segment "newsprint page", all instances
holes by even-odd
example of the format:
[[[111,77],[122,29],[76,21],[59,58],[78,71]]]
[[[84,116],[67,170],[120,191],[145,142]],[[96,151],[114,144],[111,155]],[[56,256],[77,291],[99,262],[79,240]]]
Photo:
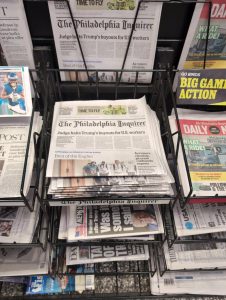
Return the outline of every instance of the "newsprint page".
[[[105,69],[121,69],[138,4],[139,0],[129,0],[123,1],[105,0],[93,1],[71,0],[70,3],[79,38],[88,69],[99,69],[103,70],[99,75],[99,81],[115,81],[115,73],[111,72],[104,72]],[[128,55],[126,61],[124,69],[135,70],[153,69],[157,38],[162,6],[162,2],[157,2],[142,3],[138,15]],[[48,3],[53,31],[59,66],[62,69],[84,69],[84,65],[67,4],[66,1],[49,1]],[[61,76],[62,80],[76,80],[75,72],[61,72]],[[142,72],[139,76],[138,81],[143,82],[150,82],[152,73]],[[131,72],[122,75],[122,81],[130,82],[134,81],[136,74]],[[95,80],[96,72],[89,72],[90,80]],[[85,72],[80,74],[80,80],[84,80]]]

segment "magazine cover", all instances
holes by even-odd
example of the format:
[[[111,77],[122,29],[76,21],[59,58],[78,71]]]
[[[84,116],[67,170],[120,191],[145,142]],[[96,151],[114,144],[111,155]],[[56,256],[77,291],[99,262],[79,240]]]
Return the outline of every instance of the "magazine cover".
[[[199,69],[204,68],[204,58],[206,45],[207,43],[207,52],[206,59],[205,68],[224,69],[226,66],[226,59],[225,61],[226,53],[225,47],[226,45],[226,36],[225,32],[226,28],[225,15],[225,0],[211,0],[206,3],[196,3],[196,5],[190,25],[184,45],[178,66],[178,70],[189,69]],[[208,37],[207,38],[208,18],[210,9],[211,9],[210,16],[211,17]],[[175,76],[174,85],[174,89],[175,91],[178,81],[177,75]]]
[[[226,75],[225,70],[217,69],[204,69],[202,70],[185,70],[178,72],[178,85],[176,93],[176,99],[178,105],[226,105]]]
[[[49,276],[45,275],[43,276],[31,276],[27,287],[26,294],[30,295],[39,294],[50,294],[65,293],[74,292],[75,290],[75,276],[71,275],[59,277],[57,276],[53,278]]]
[[[211,194],[225,194],[226,188],[226,120],[196,120],[182,120],[181,118],[180,123],[185,151],[193,187],[193,191],[207,196]]]
[[[120,206],[112,206],[74,207],[69,208],[68,240],[73,241],[87,239],[93,239],[115,237],[131,236],[163,233],[163,226],[160,212],[157,205],[137,205],[129,206],[124,205]]]
[[[32,108],[32,102],[30,84],[29,73],[27,67],[0,67],[0,116],[8,117],[25,116],[31,116]]]

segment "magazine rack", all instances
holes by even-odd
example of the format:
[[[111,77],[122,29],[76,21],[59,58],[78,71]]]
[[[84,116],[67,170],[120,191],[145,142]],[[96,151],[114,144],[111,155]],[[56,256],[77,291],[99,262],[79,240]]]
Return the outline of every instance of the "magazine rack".
[[[197,203],[197,200],[201,201],[206,199],[206,198],[210,199],[210,202],[217,202],[213,199],[218,197],[219,201],[219,202],[223,202],[220,200],[226,200],[226,194],[225,192],[225,196],[219,196],[217,193],[213,196],[200,196],[192,195],[193,191],[191,176],[190,175],[188,162],[183,141],[177,109],[175,94],[173,93],[172,84],[171,77],[172,79],[172,74],[178,72],[178,71],[173,70],[175,71],[170,71],[166,72],[166,76],[165,81],[168,90],[169,100],[172,104],[174,114],[176,118],[176,121],[178,130],[175,132],[171,132],[170,137],[171,142],[173,142],[172,139],[175,134],[177,137],[177,144],[174,148],[173,154],[178,166],[179,160],[178,162],[179,147],[182,151],[182,153],[185,164],[186,174],[189,184],[189,193],[185,196],[183,190],[183,185],[179,183],[180,187],[180,201],[181,207],[183,207],[188,203]],[[206,108],[196,106],[196,108],[194,105],[190,107],[188,106],[185,107],[194,109],[197,108],[200,110],[211,111],[225,111],[226,109],[224,106],[212,106],[204,107]],[[180,183],[180,180],[178,176],[178,180]]]
[[[121,81],[123,72],[131,72],[131,70],[125,70],[124,68],[134,29],[140,6],[138,6],[122,65],[121,69],[117,70],[88,70],[82,47],[73,18],[72,12],[70,7],[69,0],[64,0],[67,4],[83,60],[84,65],[84,69],[80,70],[58,69],[51,69],[43,70],[42,74],[42,92],[44,103],[44,110],[43,114],[44,118],[43,129],[39,138],[40,147],[36,152],[37,173],[40,175],[42,155],[46,158],[43,168],[45,174],[51,134],[51,129],[54,105],[55,101],[61,101],[74,99],[79,100],[136,98],[146,95],[148,104],[156,111],[160,121],[163,139],[167,158],[172,166],[172,171],[175,178],[175,195],[172,197],[158,197],[148,198],[149,203],[157,203],[164,200],[174,203],[178,198],[184,206],[189,199],[184,197],[177,170],[178,150],[175,151],[172,136],[177,133],[180,137],[179,142],[183,144],[180,131],[175,133],[171,133],[168,118],[166,103],[170,101],[176,111],[176,104],[172,89],[171,79],[172,73],[164,69],[146,70],[153,74],[153,79],[152,84],[143,84],[139,83],[139,76],[140,70],[132,70],[135,74],[135,81],[132,83],[124,83]],[[120,272],[119,263],[113,263],[113,270],[108,271],[100,269],[100,265],[96,264],[95,269],[95,275],[101,277],[110,276],[114,282],[115,288],[113,292],[106,294],[96,292],[82,295],[76,295],[80,298],[103,299],[103,297],[114,299],[152,299],[172,299],[181,298],[181,295],[171,295],[155,296],[151,295],[150,284],[148,289],[144,291],[142,287],[142,282],[144,278],[149,282],[149,275],[154,275],[158,267],[162,276],[166,270],[162,255],[162,239],[148,243],[151,254],[151,258],[148,265],[130,262],[128,262],[129,267],[127,272]],[[60,215],[60,206],[50,212],[51,217],[50,224],[50,233],[51,239],[55,253],[55,267],[52,271],[52,275],[58,275],[69,274],[69,270],[64,270],[65,248],[68,244],[64,241],[61,242],[57,241]],[[80,200],[76,199],[62,199],[59,201],[53,199],[47,195],[49,184],[49,180],[45,177],[38,182],[43,186],[41,193],[38,192],[38,183],[35,188],[37,196],[41,204],[45,209],[45,204],[57,206],[75,204],[82,200],[84,204],[88,199],[84,198]],[[122,292],[120,280],[124,276],[131,276],[137,280],[138,288],[135,292]],[[23,299],[73,299],[77,296],[74,294],[70,295],[42,296],[23,297]],[[115,81],[110,83],[100,81],[98,75],[103,72],[115,72]],[[60,72],[74,72],[75,76],[75,81],[62,82],[60,79]],[[175,224],[171,224],[170,227],[166,225],[166,238],[170,244],[180,242],[185,243],[185,242],[170,236],[170,228],[174,229]],[[202,299],[207,299],[208,296],[198,295],[182,295],[183,298]],[[88,79],[85,83],[79,80],[79,72],[86,74]],[[204,54],[203,63],[205,69],[208,39],[207,37]],[[121,198],[108,197],[109,204],[116,200],[120,202]],[[130,198],[132,205],[134,201],[143,201],[138,197]],[[196,1],[180,1],[176,3],[196,3]],[[207,36],[208,37],[210,21],[210,12],[209,14]],[[140,2],[154,2],[158,0],[142,0]],[[52,0],[25,0],[28,1],[43,1],[47,2]],[[173,3],[176,1],[163,1],[163,3]],[[223,297],[214,297],[214,300],[223,299]],[[187,241],[189,243],[197,242],[192,239]],[[97,241],[92,243],[86,242],[87,245],[98,243]],[[70,245],[79,245],[79,243],[70,243]],[[105,241],[100,244],[109,243],[111,241]],[[93,77],[88,76],[91,72]],[[102,200],[99,196],[97,200]],[[212,2],[208,2],[210,6]]]

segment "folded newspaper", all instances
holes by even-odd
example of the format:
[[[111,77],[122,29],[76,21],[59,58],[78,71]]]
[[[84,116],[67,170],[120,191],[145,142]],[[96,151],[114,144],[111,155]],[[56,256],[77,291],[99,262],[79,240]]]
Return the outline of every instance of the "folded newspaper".
[[[0,207],[0,243],[31,243],[33,238],[37,223],[39,216],[39,211],[40,206],[38,201],[36,199],[33,212],[30,212],[25,206],[24,208],[20,207]]]
[[[206,268],[210,269],[211,268],[226,268],[226,243],[196,243],[174,244],[169,248],[166,241],[164,244],[164,252],[167,268],[169,270],[195,269]],[[226,232],[218,234],[213,234],[213,238],[217,239],[226,237]],[[202,237],[205,238],[209,238],[203,235],[199,237],[201,242]]]
[[[46,251],[43,251],[41,247],[29,247],[25,248],[1,248],[0,253],[0,264],[1,262],[0,276],[23,276],[35,274],[47,274],[49,270],[49,252],[50,250],[48,246]]]
[[[152,72],[144,72],[153,68],[160,19],[162,6],[162,2],[149,2],[141,3],[137,0],[124,1],[104,0],[97,2],[83,2],[72,0],[69,2],[48,1],[48,3],[59,67],[62,69],[84,69],[84,64],[78,42],[75,33],[68,5],[70,3],[75,25],[77,29],[82,49],[84,54],[87,67],[93,70],[101,70],[97,75],[95,71],[88,73],[91,81],[107,82],[116,80],[116,72],[104,71],[107,69],[121,70],[128,42],[133,26],[134,30],[125,64],[125,70],[140,70],[138,78],[138,82],[151,82]],[[75,71],[69,72],[60,72],[62,80],[76,81],[77,77]],[[134,82],[136,77],[136,72],[122,72],[122,81],[130,82]],[[83,80],[87,79],[86,72],[78,72],[78,79]],[[136,15],[136,23],[133,22]],[[138,5],[140,9],[137,14]]]
[[[191,196],[199,196],[208,198],[212,196],[226,196],[226,121],[225,112],[220,113],[195,111],[194,110],[178,109],[179,120],[183,141],[184,148],[186,153],[186,158],[192,183],[192,191]],[[190,192],[190,188],[186,170],[185,159],[182,151],[182,147],[180,144],[178,155],[178,168],[185,197],[188,196]],[[175,115],[171,115],[169,118],[172,133],[174,133],[178,130]],[[178,136],[176,133],[173,138],[175,146],[176,147]],[[221,201],[219,198],[215,197],[215,201]]]
[[[68,199],[72,198],[81,200],[78,205],[82,205],[84,197],[88,198],[87,205],[102,204],[104,199],[121,196],[121,204],[129,204],[127,197],[141,198],[135,204],[147,202],[148,196],[174,196],[171,185],[174,179],[169,169],[162,143],[159,122],[155,113],[147,106],[145,98],[138,99],[109,101],[75,101],[59,102],[55,104],[52,135],[47,168],[47,177],[51,177],[51,183],[47,192],[55,200]],[[99,200],[94,202],[94,197],[103,197]]]
[[[21,180],[23,172],[25,159],[25,155],[27,147],[29,147],[27,164],[24,183],[23,192],[26,196],[28,193],[32,176],[32,172],[34,163],[34,156],[35,154],[33,138],[30,139],[30,143],[27,145],[28,142],[29,124],[30,123],[26,124],[20,121],[18,124],[13,125],[13,120],[12,123],[0,123],[0,154],[1,158],[0,163],[0,181],[1,199],[12,197],[21,197]],[[40,132],[42,124],[41,118],[38,113],[34,114],[32,129],[32,134],[35,132]]]
[[[121,244],[117,244],[113,245],[83,246],[67,247],[66,252],[66,265],[72,265],[90,263],[95,263],[112,261],[116,261],[149,260],[149,253],[148,246],[143,244],[134,244],[136,245],[129,244],[125,245]]]
[[[217,203],[195,204],[189,204],[182,209],[178,200],[174,207],[173,212],[174,219],[176,230],[176,232],[179,237],[184,236],[197,235],[201,234],[210,233],[222,232],[226,231],[226,204],[222,203]]]
[[[179,271],[175,271],[167,272],[161,277],[158,271],[154,276],[150,278],[152,294],[156,295],[169,294],[187,294],[208,295],[212,295],[217,296],[226,295],[226,287],[225,283],[226,277],[226,271],[220,270],[216,271],[210,270],[212,271],[191,271],[187,272]]]
[[[76,206],[68,207],[69,213],[67,236],[68,241],[87,240],[103,238],[123,237],[138,236],[150,234],[160,234],[164,232],[161,214],[157,205],[138,205],[128,206],[102,206],[82,207]]]

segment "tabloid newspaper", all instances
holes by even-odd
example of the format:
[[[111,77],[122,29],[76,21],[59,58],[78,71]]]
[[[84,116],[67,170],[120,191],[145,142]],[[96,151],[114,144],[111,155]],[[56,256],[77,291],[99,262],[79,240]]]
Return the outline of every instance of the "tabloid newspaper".
[[[67,216],[69,213],[69,211],[66,206],[63,206],[61,212],[60,223],[58,235],[58,239],[67,239],[67,232],[68,228],[67,223],[68,218]],[[136,240],[147,241],[154,240],[154,235],[145,235],[141,236],[135,236],[127,237],[119,238],[121,237],[116,238],[112,238],[115,240],[116,239],[121,241],[122,239],[125,240]]]
[[[35,69],[35,65],[33,57],[33,47],[28,25],[24,8],[23,1],[19,0],[0,0],[1,7],[0,14],[0,40],[1,46],[4,52],[4,55],[9,66],[28,66],[32,69]]]
[[[179,271],[173,271],[167,272],[162,276],[157,272],[150,280],[151,284],[151,288],[152,294],[156,295],[167,294],[186,294],[209,295],[215,295],[213,296],[222,295],[226,295],[226,287],[225,283],[226,277],[226,271],[221,270],[217,271],[210,270],[212,271],[191,271],[187,272]]]
[[[39,213],[39,208],[40,206],[38,201],[36,199],[33,212],[30,212],[26,207],[22,208],[14,207],[0,207],[0,243],[31,243],[32,241],[36,226]]]
[[[11,118],[10,122],[14,122],[12,121],[15,120],[15,117],[20,117],[22,122],[29,121],[29,117],[31,116],[32,110],[32,103],[30,81],[29,76],[29,72],[27,67],[2,67],[1,65],[0,70],[0,117],[4,117],[4,119],[9,119]]]
[[[225,243],[196,243],[174,244],[170,249],[165,241],[164,246],[164,253],[167,265],[167,269],[172,270],[192,269],[207,268],[226,268],[226,247]],[[213,238],[226,238],[226,233],[213,234]],[[207,239],[210,237],[201,234],[200,238],[200,242],[202,236]]]
[[[95,263],[112,261],[141,260],[149,260],[149,255],[148,246],[141,244],[142,245],[137,244],[131,245],[133,244],[115,244],[117,245],[83,246],[67,247],[66,252],[66,265],[72,265],[88,263]]]
[[[58,102],[55,103],[54,116],[52,126],[53,129],[47,168],[47,177],[59,177],[108,176],[157,175],[168,175],[161,161],[157,152],[151,142],[151,138],[148,126],[146,106],[146,101],[144,97],[136,100],[96,101],[88,101],[82,102],[78,101]]]
[[[113,72],[106,72],[105,69],[121,69],[133,23],[139,1],[137,0],[127,0],[123,2],[111,0],[104,0],[93,2],[87,2],[71,0],[70,3],[81,45],[84,55],[87,67],[90,69],[102,70],[99,74],[99,81],[116,81],[116,74]],[[149,70],[153,68],[162,4],[161,2],[141,3],[129,51],[125,65],[125,69],[130,70]],[[84,65],[67,4],[66,2],[60,1],[49,1],[48,3],[57,54],[59,67],[69,69],[84,69]],[[76,76],[75,72],[61,72],[61,76],[62,80],[76,80]],[[152,74],[147,72],[141,72],[138,78],[139,82],[150,82]],[[135,73],[127,72],[122,75],[122,81],[131,82],[135,80]],[[96,72],[89,72],[89,76],[91,80],[96,81]],[[86,79],[86,72],[81,72],[79,79],[82,80]]]
[[[48,246],[46,251],[42,251],[41,247],[28,247],[26,248],[1,248],[0,251],[0,264],[1,262],[0,276],[23,276],[35,274],[47,274],[49,269],[49,252],[50,250]]]
[[[179,110],[179,119],[183,141],[193,189],[191,196],[205,196],[205,197],[218,195],[219,196],[226,196],[226,120],[225,113],[214,113],[206,112],[196,113],[191,110],[186,113],[186,110]],[[185,197],[189,194],[190,190],[182,149],[180,144],[179,149],[178,166]],[[170,124],[172,133],[176,132],[177,130],[176,120],[173,114],[170,118]],[[176,147],[178,135],[174,135],[174,142]]]
[[[26,196],[29,190],[31,180],[34,161],[34,146],[32,136],[30,140],[30,145],[28,142],[29,124],[21,124],[13,125],[10,123],[5,124],[0,124],[0,183],[1,197],[2,199],[10,197],[21,197],[20,191],[21,187],[21,181],[25,160],[25,155],[27,147],[29,147],[28,158],[23,191]],[[38,113],[35,113],[34,116],[32,128],[32,132],[40,132],[41,128],[41,119]]]
[[[185,208],[181,208],[179,201],[175,205],[173,211],[174,219],[176,227],[176,231],[178,236],[182,236],[197,235],[207,233],[222,232],[226,231],[226,204],[220,203],[193,204],[188,204]]]
[[[68,229],[68,241],[87,240],[105,238],[137,236],[151,234],[159,234],[164,232],[161,215],[157,205],[138,205],[128,206],[101,206],[81,207],[77,206],[68,208],[69,212]]]
[[[206,63],[205,67],[208,69],[212,68],[215,69],[224,69],[226,65],[225,62],[225,31],[226,27],[225,20],[225,0],[212,0],[206,3],[197,2],[190,25],[184,45],[178,66],[178,70],[189,69],[199,69],[204,68],[204,59],[206,44],[207,43],[207,48]],[[207,42],[208,23],[209,9],[211,9],[209,31],[208,38]],[[174,83],[174,89],[176,90],[178,79],[176,75]]]

